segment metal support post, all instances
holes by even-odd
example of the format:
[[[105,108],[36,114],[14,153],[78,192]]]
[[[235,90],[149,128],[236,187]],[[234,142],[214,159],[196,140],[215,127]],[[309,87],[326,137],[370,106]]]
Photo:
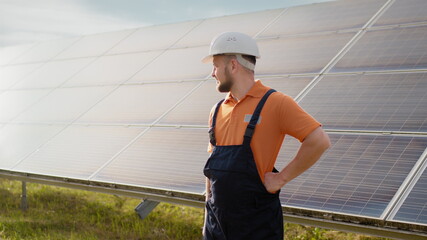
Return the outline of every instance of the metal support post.
[[[26,211],[28,208],[27,195],[26,186],[26,182],[24,181],[22,181],[22,186],[21,203],[21,210]]]
[[[151,212],[159,203],[160,202],[144,199],[135,209],[136,213],[138,214],[141,219],[145,219]]]

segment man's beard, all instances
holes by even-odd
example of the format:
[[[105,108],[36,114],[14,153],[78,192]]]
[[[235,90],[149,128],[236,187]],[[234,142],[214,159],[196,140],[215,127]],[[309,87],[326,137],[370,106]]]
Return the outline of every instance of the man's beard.
[[[219,84],[217,88],[218,91],[223,93],[230,92],[234,82],[233,81],[231,76],[227,68],[226,68],[224,73],[225,75],[225,81],[221,83],[220,81]]]

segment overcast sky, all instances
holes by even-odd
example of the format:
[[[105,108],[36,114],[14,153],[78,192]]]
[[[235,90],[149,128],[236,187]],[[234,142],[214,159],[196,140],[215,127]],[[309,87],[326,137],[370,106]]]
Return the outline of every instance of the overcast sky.
[[[72,36],[119,30],[138,27],[176,22],[213,17],[272,9],[328,1],[326,0],[0,0],[0,47]]]

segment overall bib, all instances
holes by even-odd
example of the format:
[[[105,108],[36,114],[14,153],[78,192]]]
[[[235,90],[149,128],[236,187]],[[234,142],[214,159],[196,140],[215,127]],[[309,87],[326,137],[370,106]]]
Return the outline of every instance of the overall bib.
[[[274,194],[268,192],[262,182],[257,169],[250,144],[257,123],[262,109],[269,95],[276,90],[270,89],[259,102],[245,131],[243,145],[216,146],[215,129],[217,113],[221,104],[224,100],[220,101],[217,105],[212,120],[212,125],[209,131],[210,135],[210,141],[214,148],[212,153],[208,160],[204,169],[205,176],[209,178],[211,186],[211,195],[209,199],[206,203],[207,216],[205,230],[205,240],[214,240],[283,240],[284,235],[282,210],[278,192]]]

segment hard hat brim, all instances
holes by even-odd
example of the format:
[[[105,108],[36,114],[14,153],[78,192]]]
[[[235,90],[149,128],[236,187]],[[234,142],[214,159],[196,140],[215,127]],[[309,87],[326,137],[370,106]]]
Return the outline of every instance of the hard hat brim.
[[[209,55],[201,59],[202,63],[209,63],[213,62],[213,55]]]

